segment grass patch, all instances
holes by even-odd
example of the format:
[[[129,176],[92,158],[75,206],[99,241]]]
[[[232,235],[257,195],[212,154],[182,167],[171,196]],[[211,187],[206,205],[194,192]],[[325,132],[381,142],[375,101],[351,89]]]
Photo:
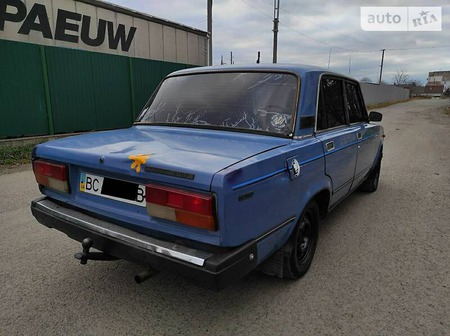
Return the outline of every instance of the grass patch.
[[[36,144],[23,144],[25,145],[9,146],[0,146],[0,166],[12,166],[22,164],[30,163],[31,159],[32,151]]]

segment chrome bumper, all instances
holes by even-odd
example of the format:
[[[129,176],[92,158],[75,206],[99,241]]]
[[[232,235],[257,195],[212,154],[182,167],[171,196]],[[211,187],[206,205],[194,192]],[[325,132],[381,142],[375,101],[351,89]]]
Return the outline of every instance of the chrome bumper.
[[[40,223],[50,228],[54,228],[64,233],[71,238],[80,242],[86,238],[91,238],[94,248],[114,257],[130,261],[162,271],[166,271],[182,275],[192,280],[197,284],[211,289],[218,290],[248,274],[256,267],[257,255],[257,241],[255,240],[235,248],[224,250],[224,252],[210,252],[196,249],[165,241],[131,230],[119,225],[87,214],[81,211],[56,202],[49,198],[44,197],[39,199],[32,201],[31,208],[33,214]]]
[[[73,224],[77,226],[113,239],[125,242],[134,246],[168,256],[199,266],[203,266],[206,259],[212,255],[212,253],[196,250],[168,242],[162,241],[136,232],[100,219],[95,218],[72,209],[63,207],[47,199],[36,203],[36,209],[56,218]]]

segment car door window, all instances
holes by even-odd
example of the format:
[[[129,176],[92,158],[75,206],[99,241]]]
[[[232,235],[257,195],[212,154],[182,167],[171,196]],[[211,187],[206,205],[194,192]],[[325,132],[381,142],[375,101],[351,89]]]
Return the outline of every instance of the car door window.
[[[360,100],[359,91],[357,87],[354,83],[349,82],[345,82],[346,103],[348,114],[349,119],[349,123],[353,123],[366,121],[365,112],[362,105]]]
[[[347,124],[346,119],[343,90],[343,84],[342,80],[325,77],[321,79],[320,87],[317,122],[317,130],[323,130]]]

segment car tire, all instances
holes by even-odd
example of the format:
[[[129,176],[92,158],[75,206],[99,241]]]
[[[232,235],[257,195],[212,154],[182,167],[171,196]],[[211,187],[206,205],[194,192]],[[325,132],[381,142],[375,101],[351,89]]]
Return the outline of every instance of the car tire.
[[[360,191],[369,192],[374,192],[376,191],[378,187],[380,174],[381,166],[381,159],[377,164],[375,168],[370,174],[368,178],[363,182],[359,188]]]
[[[291,238],[292,247],[284,263],[284,268],[283,277],[291,279],[297,279],[303,276],[310,268],[314,255],[317,244],[320,218],[319,207],[315,202],[310,202],[304,210],[298,222]]]

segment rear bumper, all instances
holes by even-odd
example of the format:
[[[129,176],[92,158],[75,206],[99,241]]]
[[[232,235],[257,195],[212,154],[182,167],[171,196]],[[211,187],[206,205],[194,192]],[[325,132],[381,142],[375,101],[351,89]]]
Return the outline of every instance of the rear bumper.
[[[81,241],[86,238],[91,238],[93,242],[93,247],[115,257],[154,268],[161,271],[167,271],[178,274],[195,281],[195,283],[211,289],[218,290],[248,274],[257,266],[257,244],[256,240],[225,253],[213,253],[190,248],[144,235],[115,224],[99,219],[70,208],[65,207],[45,197],[32,201],[31,208],[33,214],[40,223],[50,228],[54,228],[64,233],[74,240]]]

